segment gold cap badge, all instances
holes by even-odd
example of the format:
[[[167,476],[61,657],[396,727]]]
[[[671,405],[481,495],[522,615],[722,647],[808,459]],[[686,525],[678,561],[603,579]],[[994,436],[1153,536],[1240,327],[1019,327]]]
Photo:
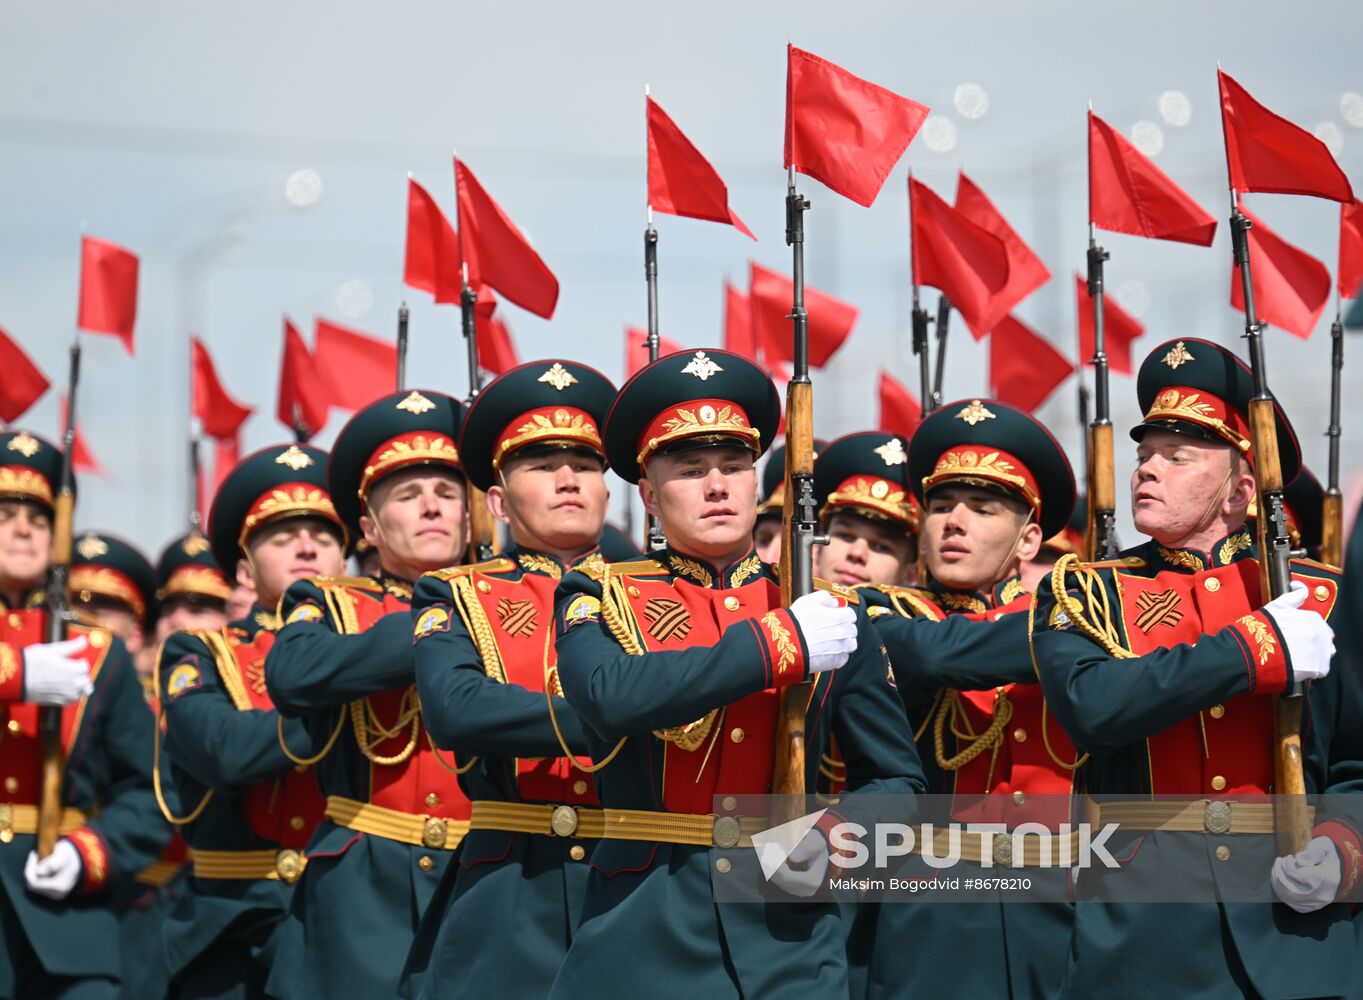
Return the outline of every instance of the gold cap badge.
[[[313,460],[310,456],[295,445],[292,445],[275,459],[276,464],[284,465],[296,471],[309,467],[313,464]]]
[[[1175,346],[1166,353],[1162,360],[1169,367],[1175,370],[1185,363],[1195,360],[1195,357],[1189,353],[1183,341],[1179,341]]]
[[[38,440],[25,432],[20,432],[7,443],[8,450],[19,452],[26,458],[30,458],[39,451],[41,446]]]
[[[972,401],[969,405],[963,408],[956,416],[968,424],[973,426],[987,419],[993,419],[997,416],[984,406],[979,399]]]
[[[570,385],[575,384],[579,381],[559,363],[555,362],[552,366],[541,375],[537,381],[548,384],[560,392]]]
[[[396,409],[403,410],[415,415],[420,415],[436,408],[436,404],[416,390],[412,390],[407,397],[396,404]]]
[[[76,548],[79,555],[83,558],[89,560],[107,554],[109,546],[93,532],[83,537],[77,544]]]
[[[903,465],[907,459],[901,440],[896,437],[872,450],[881,457],[887,466]]]
[[[724,370],[707,356],[705,350],[697,351],[695,355],[681,371],[685,374],[690,374],[703,381],[715,374]]]

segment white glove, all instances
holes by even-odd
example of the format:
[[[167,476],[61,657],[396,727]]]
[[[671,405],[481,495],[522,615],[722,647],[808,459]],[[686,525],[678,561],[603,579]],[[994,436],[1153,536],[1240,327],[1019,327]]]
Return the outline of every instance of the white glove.
[[[829,863],[828,846],[822,834],[817,829],[810,829],[805,836],[771,877],[770,882],[789,894],[804,898],[812,895],[822,886]]]
[[[840,606],[832,595],[824,591],[818,590],[794,600],[788,609],[798,625],[809,651],[809,673],[814,674],[843,667],[857,647],[857,633],[855,613],[850,606]]]
[[[39,859],[36,850],[29,853],[24,870],[26,885],[30,891],[54,900],[63,900],[71,893],[82,875],[83,864],[78,852],[69,839],[63,838],[58,840],[51,854],[47,858]]]
[[[1301,581],[1293,580],[1289,590],[1264,606],[1264,610],[1273,620],[1284,639],[1295,682],[1321,679],[1329,673],[1331,657],[1335,654],[1334,631],[1315,611],[1302,611],[1301,607],[1308,595],[1308,588]]]
[[[1275,893],[1281,901],[1299,913],[1313,912],[1334,901],[1340,884],[1342,872],[1339,854],[1332,841],[1326,837],[1315,837],[1298,854],[1276,858],[1271,871],[1270,882]]]
[[[87,638],[83,635],[59,642],[31,645],[23,649],[24,671],[24,700],[43,705],[62,705],[74,702],[92,693],[93,687],[89,680],[89,664],[76,656],[87,648]]]

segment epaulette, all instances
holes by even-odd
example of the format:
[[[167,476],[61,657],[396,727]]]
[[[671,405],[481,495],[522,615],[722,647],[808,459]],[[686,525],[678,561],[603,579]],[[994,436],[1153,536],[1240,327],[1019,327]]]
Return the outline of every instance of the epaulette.
[[[646,576],[667,574],[668,570],[656,559],[645,559],[605,564],[589,564],[585,562],[574,568],[575,571],[583,573],[595,581],[599,581],[608,573],[613,577],[628,576]]]
[[[496,557],[492,559],[472,564],[450,567],[430,572],[424,575],[447,582],[476,572],[490,574],[508,572],[516,568],[516,563],[507,557]]]
[[[316,576],[306,578],[308,582],[322,590],[351,589],[360,590],[372,593],[382,593],[384,589],[382,582],[366,577],[338,576]]]
[[[1126,557],[1116,557],[1112,559],[1088,562],[1083,562],[1074,557],[1078,565],[1085,569],[1120,568],[1142,568],[1148,565],[1145,559],[1138,556],[1128,556]]]
[[[858,605],[862,602],[860,596],[851,588],[815,577],[814,584],[816,588],[833,594],[846,600],[850,604]]]

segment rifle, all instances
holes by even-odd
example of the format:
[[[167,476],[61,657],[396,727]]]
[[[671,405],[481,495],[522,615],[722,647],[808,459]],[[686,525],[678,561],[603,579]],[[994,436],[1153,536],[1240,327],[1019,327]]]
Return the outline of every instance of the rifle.
[[[944,403],[943,388],[945,364],[945,349],[952,306],[946,294],[940,294],[936,318],[936,329],[937,351],[934,380],[931,396],[931,409],[936,410]]]
[[[1342,494],[1339,483],[1340,443],[1341,374],[1343,365],[1343,324],[1337,299],[1336,316],[1331,328],[1332,347],[1330,421],[1327,433],[1329,440],[1329,461],[1327,486],[1322,507],[1322,527],[1321,560],[1335,566],[1343,565],[1343,519]]]
[[[813,486],[814,447],[813,440],[812,385],[809,374],[807,313],[804,305],[803,214],[809,207],[809,200],[796,192],[793,168],[789,174],[786,207],[786,242],[793,248],[793,374],[787,386],[786,432],[786,487],[782,516],[782,547],[780,559],[781,605],[788,607],[795,599],[813,591],[813,551],[818,526]],[[812,683],[806,682],[783,688],[776,740],[772,788],[778,798],[774,812],[790,820],[803,814],[806,771],[805,723]]]
[[[465,276],[460,299],[462,332],[466,342],[469,378],[469,393],[466,401],[470,406],[481,392],[481,377],[476,336],[476,308],[477,292],[467,283],[467,265],[465,265]],[[494,555],[492,516],[486,502],[486,495],[466,480],[470,541],[476,561],[485,561]]]
[[[70,622],[68,584],[72,558],[74,499],[74,480],[73,457],[76,423],[76,396],[79,379],[81,349],[78,334],[70,349],[70,362],[60,482],[54,507],[52,560],[47,573],[47,642],[58,642],[66,639]],[[37,855],[43,859],[51,854],[58,839],[62,799],[63,753],[61,742],[61,706],[41,706],[38,712],[38,724],[42,759],[37,839]]]
[[[1094,368],[1094,418],[1088,429],[1088,505],[1086,532],[1086,547],[1090,560],[1112,559],[1118,552],[1115,524],[1115,465],[1113,431],[1110,409],[1109,365],[1105,347],[1104,300],[1104,263],[1110,256],[1106,250],[1096,245],[1095,228],[1090,222],[1087,258],[1087,288],[1094,310],[1094,354],[1091,362]]]
[[[1245,326],[1254,390],[1248,413],[1255,464],[1254,473],[1257,486],[1257,510],[1256,527],[1259,550],[1262,590],[1270,601],[1289,590],[1291,546],[1284,506],[1284,484],[1278,445],[1274,401],[1267,388],[1266,362],[1261,326],[1257,319],[1251,274],[1248,232],[1252,224],[1241,211],[1233,191],[1231,223],[1235,264],[1239,267],[1244,300]],[[1280,854],[1296,854],[1311,840],[1311,824],[1306,803],[1301,744],[1302,699],[1300,690],[1286,692],[1275,700],[1274,752],[1275,776],[1274,822]]]
[[[408,332],[409,310],[405,301],[399,305],[397,327],[397,356],[396,387],[397,391],[402,391],[406,384],[406,366],[408,347]]]
[[[656,362],[660,353],[657,269],[657,253],[658,233],[652,222],[651,205],[648,210],[648,220],[644,240],[645,271],[647,292],[647,343],[649,362]],[[647,517],[647,531],[645,541],[645,552],[657,551],[666,547],[666,539],[658,517],[649,513]]]

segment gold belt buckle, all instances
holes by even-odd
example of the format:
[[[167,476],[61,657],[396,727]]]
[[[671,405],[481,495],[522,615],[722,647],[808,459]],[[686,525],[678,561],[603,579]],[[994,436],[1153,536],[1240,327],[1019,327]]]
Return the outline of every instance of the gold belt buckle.
[[[1206,807],[1204,817],[1204,827],[1208,833],[1217,834],[1224,834],[1229,831],[1231,824],[1231,804],[1223,801],[1210,801]]]
[[[12,827],[13,825],[13,808],[11,804],[0,804],[0,842],[9,843],[12,841],[14,835]]]
[[[553,834],[560,837],[570,837],[576,834],[579,823],[578,812],[570,805],[559,805],[553,810],[550,823]]]
[[[425,821],[422,838],[423,845],[429,848],[439,848],[443,849],[446,842],[447,830],[447,823],[445,819],[434,817],[428,817]]]
[[[992,842],[992,854],[995,864],[1006,867],[1012,867],[1014,858],[1013,851],[1013,841],[1010,833],[999,833],[994,836]]]
[[[281,849],[277,854],[275,866],[278,877],[288,885],[294,885],[301,875],[303,868],[303,861],[301,853],[295,849]]]
[[[740,821],[734,816],[719,816],[714,820],[712,838],[716,847],[728,849],[736,847],[740,841],[741,833]]]

